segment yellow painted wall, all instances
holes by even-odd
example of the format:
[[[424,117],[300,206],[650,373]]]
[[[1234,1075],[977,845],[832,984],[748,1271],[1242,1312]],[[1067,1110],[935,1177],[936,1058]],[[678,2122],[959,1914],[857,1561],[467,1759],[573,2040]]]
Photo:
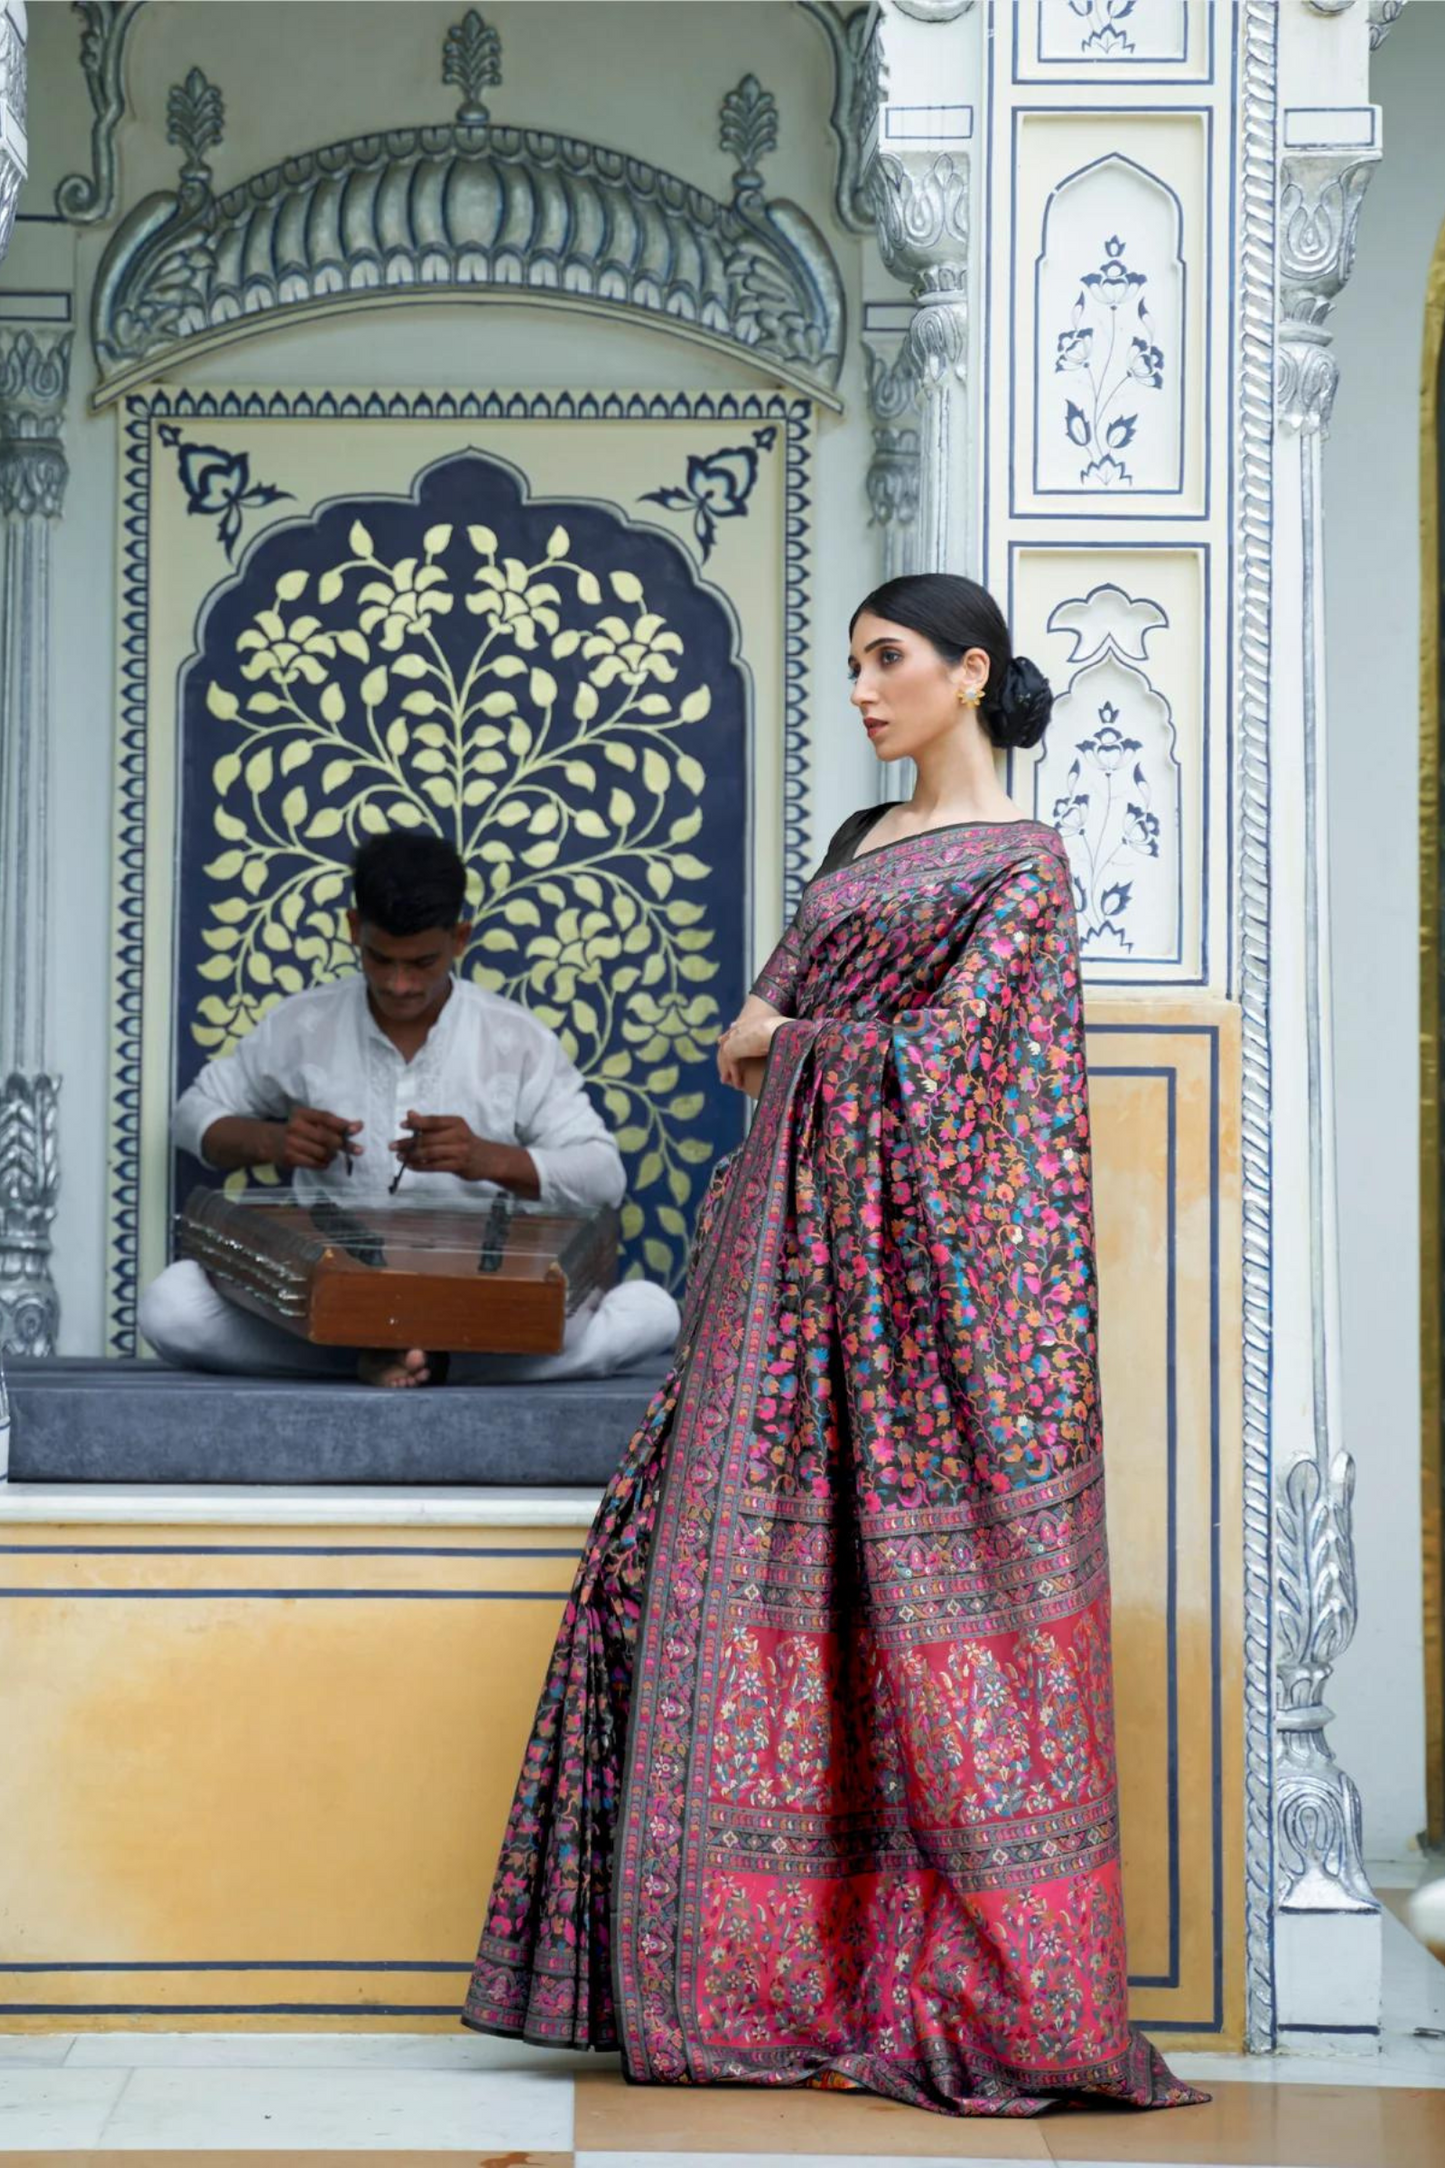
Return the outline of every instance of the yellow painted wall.
[[[0,1525],[0,2025],[19,2027],[449,2027],[462,1993],[516,1772],[581,1531],[401,1525],[392,1527]],[[1225,1003],[1091,1003],[1090,1039],[1129,1931],[1138,2015],[1182,2038],[1238,2041],[1242,1990],[1239,1693],[1237,1015]]]

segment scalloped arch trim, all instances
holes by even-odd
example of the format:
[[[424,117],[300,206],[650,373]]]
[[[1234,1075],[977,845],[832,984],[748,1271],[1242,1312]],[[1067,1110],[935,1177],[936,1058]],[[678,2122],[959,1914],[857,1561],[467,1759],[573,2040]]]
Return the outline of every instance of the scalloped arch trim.
[[[536,131],[460,122],[360,137],[286,159],[217,196],[194,173],[177,194],[148,198],[118,228],[96,279],[91,330],[98,371],[97,407],[190,357],[287,322],[364,307],[491,298],[560,307],[643,321],[729,353],[834,407],[845,342],[845,309],[839,269],[824,236],[797,206],[743,189],[726,204],[657,167],[590,143]]]

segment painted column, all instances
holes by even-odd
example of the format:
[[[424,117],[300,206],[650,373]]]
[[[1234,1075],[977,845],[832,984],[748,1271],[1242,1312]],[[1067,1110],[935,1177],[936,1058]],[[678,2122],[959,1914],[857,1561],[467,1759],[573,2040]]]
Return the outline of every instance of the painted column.
[[[1351,1505],[1356,1471],[1342,1434],[1326,763],[1326,713],[1321,462],[1338,375],[1326,320],[1352,269],[1359,212],[1379,150],[1379,110],[1365,102],[1371,25],[1365,11],[1314,5],[1287,11],[1281,26],[1272,610],[1270,908],[1274,923],[1270,1000],[1274,1254],[1274,1762],[1276,2023],[1279,2031],[1374,2028],[1380,2017],[1381,1928],[1379,1907],[1365,1878],[1359,1794],[1326,1740],[1328,1679],[1356,1631]]]
[[[876,421],[896,431],[910,388],[916,403],[918,496],[910,570],[973,571],[974,470],[968,372],[970,309],[970,161],[974,106],[968,102],[979,65],[979,33],[970,0],[888,0],[877,28],[881,67],[864,182],[876,221],[879,250],[888,272],[908,286],[913,302],[900,355],[890,364],[869,366]],[[888,440],[873,474],[885,476],[900,447]]]
[[[865,139],[861,187],[874,217],[880,264],[865,259],[864,340],[875,449],[866,480],[872,521],[882,534],[881,577],[932,570],[973,572],[976,483],[969,379],[971,150],[974,106],[968,102],[980,62],[979,31],[970,0],[886,0],[871,38],[871,94],[859,113]],[[879,798],[897,801],[911,795],[915,775],[910,761],[880,768]],[[911,302],[901,305],[881,273],[907,286]]]
[[[905,343],[881,341],[876,333],[864,339],[874,449],[866,480],[871,523],[881,538],[880,580],[888,580],[919,569],[919,529],[921,457],[917,410],[918,381]],[[878,802],[900,802],[911,797],[916,777],[912,760],[897,760],[878,765],[877,790]]]
[[[68,470],[61,442],[72,333],[44,325],[0,325],[0,955],[5,959],[0,981],[0,1353],[50,1354],[56,1345],[59,1306],[50,1272],[50,1243],[58,1180],[57,1081],[48,1064],[47,963],[49,800],[49,658],[52,525],[60,513]]]
[[[0,0],[0,260],[6,255],[19,196],[28,166],[26,123],[26,40],[27,14],[25,0]]]

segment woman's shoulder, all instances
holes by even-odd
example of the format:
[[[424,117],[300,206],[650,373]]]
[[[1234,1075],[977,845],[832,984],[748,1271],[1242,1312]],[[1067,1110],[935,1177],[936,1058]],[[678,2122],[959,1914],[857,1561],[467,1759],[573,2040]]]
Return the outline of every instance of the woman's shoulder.
[[[831,837],[823,857],[815,870],[814,878],[833,870],[850,860],[863,836],[889,809],[888,801],[863,806],[848,814]]]

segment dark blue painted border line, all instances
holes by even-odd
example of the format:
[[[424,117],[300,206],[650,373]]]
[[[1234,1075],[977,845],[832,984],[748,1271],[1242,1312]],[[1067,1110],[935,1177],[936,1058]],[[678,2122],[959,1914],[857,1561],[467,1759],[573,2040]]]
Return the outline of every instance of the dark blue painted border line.
[[[1178,2031],[1222,2030],[1224,1997],[1224,1878],[1222,1812],[1221,1549],[1221,1418],[1219,1321],[1221,1056],[1220,1025],[1208,1022],[1104,1022],[1088,1025],[1085,1029],[1098,1034],[1206,1038],[1210,1055],[1210,1278],[1209,1282],[1210,1344],[1210,1669],[1211,1683],[1210,1728],[1212,1758],[1211,1821],[1213,1948],[1213,2019],[1203,2024],[1182,2021],[1151,2021],[1148,2029]],[[1092,1074],[1116,1073],[1099,1066]]]
[[[1097,1065],[1089,1072],[1094,1076],[1163,1080],[1166,1090],[1166,1281],[1165,1304],[1166,1391],[1166,1767],[1168,1886],[1168,1970],[1162,1975],[1129,1975],[1130,1987],[1176,1989],[1180,1986],[1180,1881],[1177,1614],[1177,1455],[1178,1429],[1176,1341],[1178,1324],[1177,1281],[1177,1211],[1178,1125],[1177,1070],[1169,1065]]]

